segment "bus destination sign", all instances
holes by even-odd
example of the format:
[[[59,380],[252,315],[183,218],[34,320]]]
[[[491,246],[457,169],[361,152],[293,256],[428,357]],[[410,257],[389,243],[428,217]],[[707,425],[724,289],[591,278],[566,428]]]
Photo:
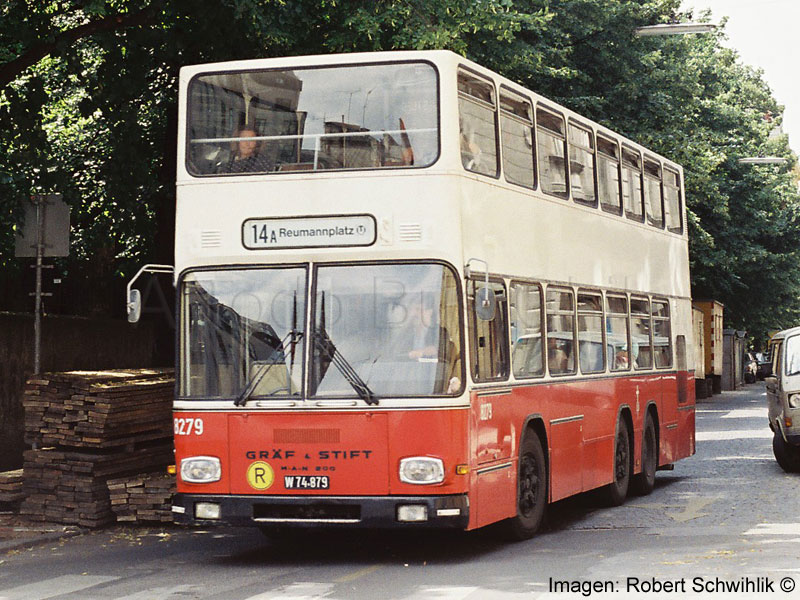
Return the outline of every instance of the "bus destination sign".
[[[242,237],[245,248],[254,250],[263,249],[275,249],[321,247],[369,246],[376,241],[376,221],[372,215],[349,215],[347,216],[337,216],[247,219],[243,224]]]

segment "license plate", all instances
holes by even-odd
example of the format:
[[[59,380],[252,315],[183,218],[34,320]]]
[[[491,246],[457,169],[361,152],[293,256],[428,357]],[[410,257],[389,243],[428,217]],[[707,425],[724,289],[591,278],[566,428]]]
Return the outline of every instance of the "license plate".
[[[329,489],[329,476],[308,476],[304,475],[290,476],[284,476],[284,485],[285,489]]]

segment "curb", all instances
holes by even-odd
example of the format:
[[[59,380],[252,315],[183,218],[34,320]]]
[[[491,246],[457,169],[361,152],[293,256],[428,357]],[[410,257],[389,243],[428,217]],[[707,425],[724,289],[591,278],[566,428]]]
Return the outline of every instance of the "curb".
[[[61,531],[55,531],[39,532],[31,531],[29,536],[23,536],[13,539],[0,540],[0,555],[16,550],[30,548],[87,533],[89,530],[71,526],[67,526]]]

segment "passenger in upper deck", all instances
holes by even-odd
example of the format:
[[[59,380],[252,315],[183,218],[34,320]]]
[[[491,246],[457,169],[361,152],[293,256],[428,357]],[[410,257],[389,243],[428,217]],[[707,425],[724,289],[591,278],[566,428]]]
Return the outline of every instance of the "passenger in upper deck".
[[[481,150],[475,138],[475,132],[470,123],[466,122],[460,118],[460,142],[462,165],[469,170],[479,170],[481,161]]]
[[[221,171],[225,173],[240,173],[263,172],[272,170],[273,166],[268,159],[262,152],[262,145],[260,141],[248,139],[260,136],[254,125],[246,124],[238,129],[233,137],[239,138],[237,142],[233,142],[233,150],[231,158],[227,164],[222,165]]]

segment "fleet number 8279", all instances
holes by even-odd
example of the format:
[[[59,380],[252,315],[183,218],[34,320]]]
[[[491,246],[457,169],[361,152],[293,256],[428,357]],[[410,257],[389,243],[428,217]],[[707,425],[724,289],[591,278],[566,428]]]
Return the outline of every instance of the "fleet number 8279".
[[[204,424],[202,418],[174,418],[174,435],[202,435],[204,430]]]

